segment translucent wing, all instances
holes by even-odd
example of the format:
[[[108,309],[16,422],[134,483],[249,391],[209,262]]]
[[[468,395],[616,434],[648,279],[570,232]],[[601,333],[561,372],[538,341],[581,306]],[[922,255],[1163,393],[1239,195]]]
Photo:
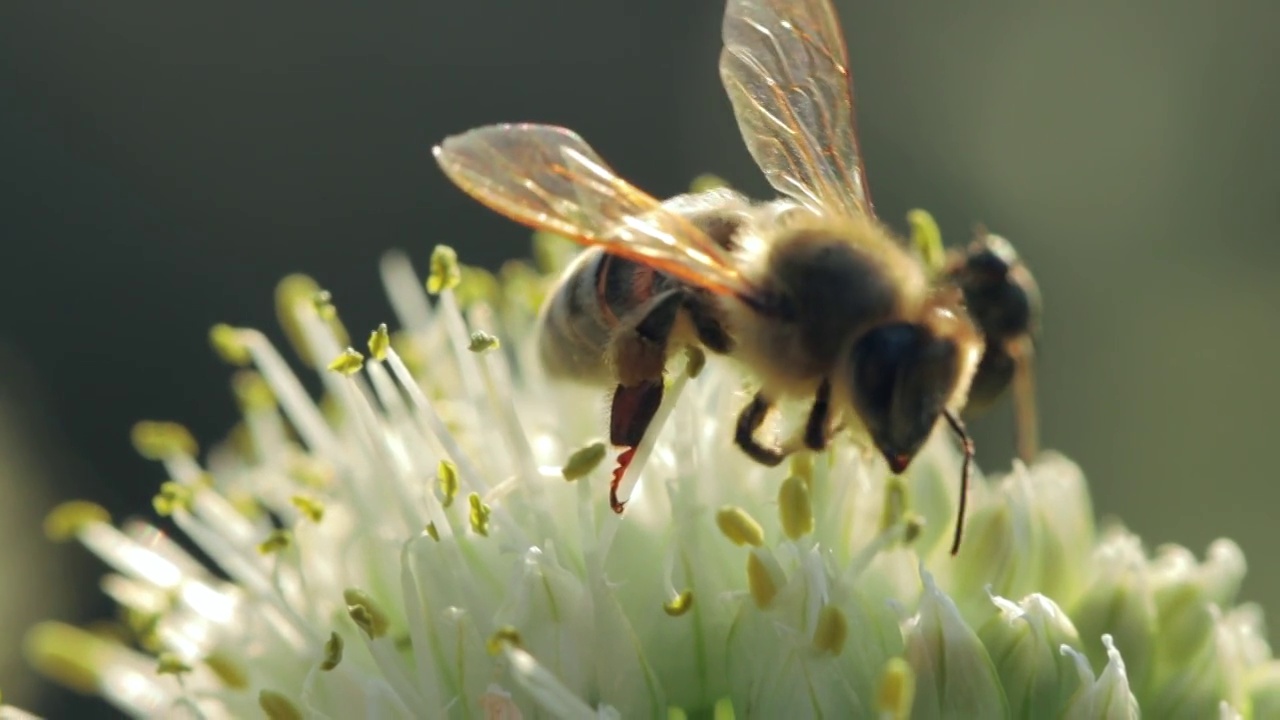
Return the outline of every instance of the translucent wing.
[[[728,0],[722,31],[724,45],[719,69],[745,143],[772,187],[817,211],[873,213],[855,130],[853,101],[846,49],[836,13],[829,0]]]
[[[601,245],[605,251],[640,262],[717,293],[747,295],[751,290],[736,268],[731,255],[685,218],[663,207],[662,203],[619,178],[579,136],[564,128],[532,124],[506,124],[481,127],[446,139],[433,151],[445,174],[464,191],[490,208],[528,226],[557,233],[587,245]]]

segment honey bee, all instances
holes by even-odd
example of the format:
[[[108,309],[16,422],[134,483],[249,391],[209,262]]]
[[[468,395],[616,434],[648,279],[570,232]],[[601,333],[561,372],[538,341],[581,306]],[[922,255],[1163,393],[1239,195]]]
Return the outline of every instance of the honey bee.
[[[835,13],[828,0],[729,0],[724,20],[720,72],[747,147],[772,186],[787,198],[766,214],[738,196],[685,197],[663,203],[624,181],[579,136],[563,128],[532,124],[489,125],[447,138],[433,151],[446,176],[478,201],[530,227],[551,231],[597,249],[581,255],[545,309],[543,356],[553,371],[616,384],[610,423],[611,440],[627,448],[619,463],[622,470],[660,403],[665,362],[678,347],[693,344],[735,357],[754,373],[761,386],[739,415],[733,439],[748,456],[765,465],[778,465],[793,449],[825,449],[838,427],[846,427],[875,447],[895,474],[905,471],[940,421],[956,434],[965,450],[952,554],[959,550],[974,447],[959,416],[984,352],[983,337],[967,313],[960,282],[933,283],[922,262],[874,214],[856,135],[846,49]],[[799,441],[779,445],[758,439],[758,432],[779,400],[813,399]],[[620,513],[618,471],[611,486],[611,506]]]
[[[1009,241],[979,226],[971,243],[963,249],[949,251],[942,276],[962,290],[967,309],[984,337],[984,352],[972,382],[965,414],[975,415],[985,410],[1012,386],[1016,431],[1017,455],[1029,464],[1038,452],[1038,423],[1035,401],[1033,361],[1041,311],[1041,299],[1036,281]]]

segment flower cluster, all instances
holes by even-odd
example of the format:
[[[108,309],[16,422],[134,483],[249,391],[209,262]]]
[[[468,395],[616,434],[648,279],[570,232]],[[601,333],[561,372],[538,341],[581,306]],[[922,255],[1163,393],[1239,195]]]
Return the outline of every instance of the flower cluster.
[[[78,539],[112,567],[101,586],[123,609],[117,627],[88,630],[50,622],[32,629],[27,649],[34,664],[70,686],[98,693],[130,715],[208,718],[623,717],[1136,718],[1280,717],[1280,664],[1271,657],[1258,607],[1233,603],[1246,566],[1237,545],[1220,539],[1202,562],[1176,546],[1148,555],[1138,539],[1120,527],[1096,531],[1084,477],[1071,461],[1051,452],[998,478],[976,479],[964,544],[956,558],[948,554],[961,458],[940,432],[904,476],[890,476],[881,461],[848,444],[771,469],[752,463],[732,446],[730,424],[744,398],[741,375],[724,360],[692,354],[672,362],[667,399],[632,464],[629,510],[615,517],[604,498],[613,458],[597,437],[605,420],[600,395],[549,384],[531,358],[535,310],[549,280],[525,265],[512,265],[497,278],[464,267],[443,247],[433,256],[427,294],[405,257],[392,255],[382,269],[401,329],[394,337],[382,326],[356,351],[327,296],[307,278],[289,278],[278,293],[282,321],[303,362],[320,371],[325,399],[317,404],[264,334],[218,326],[213,344],[239,370],[233,384],[245,418],[234,434],[200,461],[195,441],[177,424],[143,422],[134,433],[139,450],[162,463],[168,476],[154,504],[221,572],[212,571],[150,523],[134,519],[117,527],[92,503],[67,503],[48,517],[50,535]]]

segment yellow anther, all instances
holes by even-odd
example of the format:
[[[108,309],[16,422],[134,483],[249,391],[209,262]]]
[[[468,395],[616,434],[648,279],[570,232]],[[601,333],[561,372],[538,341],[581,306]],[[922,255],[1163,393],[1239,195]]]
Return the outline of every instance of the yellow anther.
[[[438,530],[434,522],[429,522],[424,529],[424,533],[432,539],[439,542],[440,538]]]
[[[813,638],[813,646],[817,651],[839,656],[848,637],[848,624],[845,615],[838,607],[826,605],[819,612]]]
[[[387,351],[391,344],[390,335],[386,324],[382,323],[371,334],[367,344],[370,355],[373,359],[380,362],[385,359]]]
[[[46,537],[55,542],[61,542],[73,539],[86,527],[94,524],[110,522],[110,514],[101,506],[84,500],[77,500],[61,503],[48,513],[44,519],[43,528]]]
[[[489,522],[491,511],[490,507],[482,501],[478,493],[473,492],[468,496],[469,506],[469,520],[472,531],[482,536],[488,536]]]
[[[441,504],[446,508],[451,506],[459,491],[460,485],[456,464],[448,460],[441,460],[438,465],[437,474],[443,499]]]
[[[259,692],[258,700],[260,708],[264,711],[269,720],[302,720],[303,715],[289,698],[282,694],[272,690],[265,689]]]
[[[479,330],[472,333],[469,340],[468,348],[471,352],[482,353],[499,348],[501,343],[497,337],[484,331]]]
[[[357,625],[370,639],[378,639],[385,635],[389,627],[389,619],[368,594],[361,590],[354,588],[349,588],[344,591],[344,597],[349,615]]]
[[[765,609],[770,606],[777,594],[779,589],[767,565],[758,556],[755,552],[750,552],[747,559],[747,568],[748,584],[751,595],[758,608]]]
[[[252,361],[252,356],[247,346],[242,342],[239,330],[227,324],[220,323],[213,326],[210,330],[209,336],[210,344],[221,359],[230,364],[243,367],[249,365]]]
[[[190,512],[195,493],[191,487],[172,481],[167,481],[162,484],[159,491],[153,498],[153,507],[157,514],[163,517],[167,517],[180,510]]]
[[[309,518],[312,522],[319,523],[322,519],[324,515],[325,507],[321,501],[302,495],[295,495],[291,497],[291,503],[304,515]]]
[[[733,506],[722,507],[717,513],[716,518],[717,525],[722,533],[735,544],[740,546],[747,545],[758,547],[763,545],[763,528],[744,508]]]
[[[783,482],[780,488],[778,499],[782,529],[789,539],[796,540],[814,530],[815,521],[812,510],[808,486],[801,477],[793,475]]]
[[[291,546],[293,541],[292,534],[289,530],[281,529],[277,529],[272,531],[265,540],[258,544],[257,549],[260,554],[265,555],[282,552]]]
[[[332,371],[338,372],[344,375],[351,376],[359,372],[363,368],[364,356],[353,348],[348,347],[329,363],[328,369]]]
[[[894,720],[909,720],[915,692],[915,678],[914,673],[907,661],[899,656],[888,660],[880,678],[876,696],[877,709],[883,718]]]
[[[504,647],[509,645],[517,648],[522,647],[522,639],[519,633],[515,628],[508,626],[504,626],[496,631],[487,641],[486,645],[488,652],[492,655],[496,655],[500,654]]]
[[[335,632],[331,632],[330,638],[326,642],[324,646],[324,656],[320,665],[321,670],[326,671],[332,670],[338,666],[341,661],[343,656],[344,644],[342,637]]]
[[[606,456],[608,447],[602,442],[596,441],[572,453],[562,469],[562,475],[566,481],[572,482],[585,476],[594,470]]]
[[[692,591],[687,589],[678,594],[676,597],[668,601],[663,604],[663,609],[666,614],[673,617],[678,617],[687,613],[693,607],[694,597]]]
[[[177,423],[161,421],[140,421],[134,425],[131,434],[131,439],[136,450],[145,458],[152,460],[163,460],[179,455],[196,456],[199,446],[187,428]]]
[[[456,252],[453,248],[446,245],[437,245],[434,249],[430,258],[428,278],[425,285],[429,294],[437,295],[444,291],[454,289],[461,281],[461,273]]]
[[[111,657],[108,651],[110,641],[104,640],[80,628],[61,623],[48,621],[38,624],[29,630],[24,640],[25,653],[30,664],[41,673],[54,679],[60,684],[86,694],[92,694],[98,690],[102,671]]]

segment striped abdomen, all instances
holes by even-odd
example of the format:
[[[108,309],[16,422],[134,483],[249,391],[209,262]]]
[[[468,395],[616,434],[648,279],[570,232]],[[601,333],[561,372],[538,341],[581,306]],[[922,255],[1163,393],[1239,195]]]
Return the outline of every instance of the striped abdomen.
[[[568,269],[543,309],[542,327],[539,339],[539,352],[546,372],[554,377],[602,385],[614,381],[614,374],[607,359],[610,342],[616,328],[639,311],[657,294],[679,286],[676,280],[647,266],[611,255],[597,248],[589,248],[580,255]]]

